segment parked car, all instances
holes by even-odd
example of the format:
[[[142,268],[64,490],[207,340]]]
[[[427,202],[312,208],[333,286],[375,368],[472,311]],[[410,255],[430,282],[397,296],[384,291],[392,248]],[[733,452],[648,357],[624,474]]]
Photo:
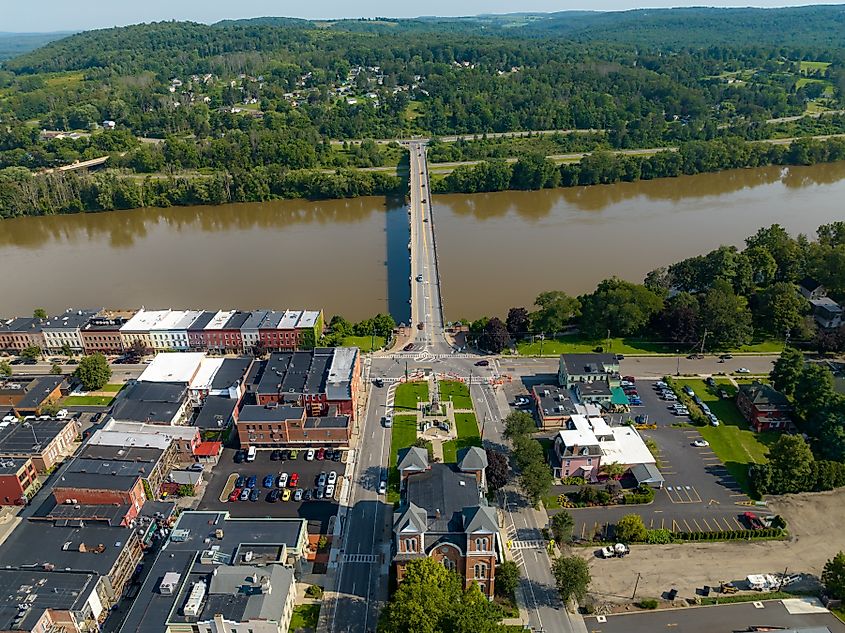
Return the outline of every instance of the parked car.
[[[325,456],[325,449],[320,447],[317,451],[316,456],[315,456],[318,461],[320,461],[324,460]]]
[[[246,485],[247,485],[247,487],[251,489],[256,487],[257,483],[257,476],[253,475],[248,477]]]
[[[294,501],[298,502],[302,501],[304,493],[303,489],[299,488],[297,488],[294,493],[294,498],[293,496]]]
[[[277,461],[281,460],[281,451],[279,450],[273,450],[270,455],[270,460],[273,461]]]
[[[289,453],[289,456],[290,460],[297,460],[299,451],[295,449],[291,449]]]
[[[328,484],[335,484],[337,480],[337,472],[335,471],[330,471],[328,474],[328,478],[327,480]]]
[[[250,493],[249,496],[249,500],[253,502],[257,502],[260,498],[261,493],[259,489],[257,488],[253,488]]]
[[[762,529],[766,526],[764,524],[756,514],[752,512],[743,512],[742,517],[751,530],[755,530]]]
[[[237,487],[232,490],[232,491],[229,496],[229,501],[231,502],[235,502],[239,500],[242,490],[242,489]]]
[[[335,449],[332,454],[332,458],[331,458],[333,462],[338,462],[341,460],[342,454],[341,450],[337,449]]]
[[[325,498],[327,499],[331,499],[334,497],[335,487],[334,485],[330,484],[328,484],[325,489]]]
[[[268,475],[266,476],[265,476],[262,483],[264,488],[273,488],[274,486],[274,479],[275,479],[273,475]]]
[[[668,387],[668,384],[663,381],[656,381],[653,386],[658,389],[663,389]]]
[[[709,442],[703,439],[698,439],[694,441],[693,440],[692,445],[695,447],[701,448],[709,446]]]
[[[281,459],[282,461],[286,461],[291,458],[290,457],[290,453],[288,450],[284,449],[282,450],[281,451]]]
[[[327,475],[325,472],[321,472],[318,477],[317,482],[317,486],[320,487],[325,486],[327,482]]]
[[[741,374],[750,374],[751,372],[748,368],[742,367],[741,367],[736,370],[736,373]]]
[[[239,476],[236,480],[235,487],[238,488],[242,489],[242,488],[246,487],[247,477],[245,476]]]
[[[203,472],[204,468],[203,464],[199,463],[195,463],[190,465],[188,469],[189,471],[198,472]]]
[[[291,488],[296,488],[298,484],[299,478],[298,473],[293,473],[291,474],[287,485]]]
[[[281,496],[281,491],[278,489],[272,489],[269,494],[267,500],[272,503],[278,502]]]
[[[629,382],[633,384],[634,383],[636,382],[636,378],[634,376],[630,375],[625,375],[627,376],[623,376],[622,379]]]
[[[313,494],[311,489],[306,489],[303,496],[303,500],[306,501],[311,501],[313,497]]]
[[[487,360],[480,360],[476,362],[475,365],[476,366],[484,367],[489,366],[489,361]]]
[[[281,472],[278,477],[277,484],[278,488],[285,488],[287,484],[288,478],[288,474],[285,472]]]
[[[308,450],[305,457],[306,461],[313,461],[315,456],[315,451],[312,449],[308,449]]]
[[[727,353],[719,356],[720,359],[724,360],[728,360],[733,359],[733,358],[732,354],[728,353]]]
[[[251,492],[249,488],[245,488],[241,490],[240,498],[239,496],[240,501],[247,501],[249,498]]]
[[[314,500],[319,500],[324,498],[325,492],[325,486],[317,486],[314,491]]]
[[[387,484],[386,480],[381,479],[378,485],[378,494],[385,494],[386,492]]]
[[[695,397],[695,393],[692,388],[687,385],[686,384],[683,388],[684,393],[685,393],[690,397]]]
[[[414,346],[414,344],[412,343],[408,343],[403,347],[403,351],[409,351],[413,350]]]
[[[239,464],[244,462],[245,460],[245,454],[243,451],[239,450],[235,452],[234,457],[234,463],[235,463]],[[97,421],[92,418],[92,422],[93,422]]]
[[[291,489],[287,488],[283,491],[282,496],[282,500],[286,502],[291,500],[292,495],[292,493]]]

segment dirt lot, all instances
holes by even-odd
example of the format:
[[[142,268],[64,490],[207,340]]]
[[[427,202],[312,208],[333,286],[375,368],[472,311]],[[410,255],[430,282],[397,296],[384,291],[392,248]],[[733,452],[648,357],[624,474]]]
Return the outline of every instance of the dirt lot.
[[[684,544],[664,546],[632,546],[630,555],[623,559],[602,560],[595,557],[593,548],[574,550],[588,560],[592,574],[591,590],[597,599],[608,601],[629,601],[639,572],[641,577],[637,591],[637,597],[657,597],[672,588],[678,589],[678,597],[694,597],[697,589],[705,585],[717,585],[721,581],[735,581],[743,579],[749,574],[783,572],[786,567],[790,574],[806,573],[818,576],[828,558],[845,547],[845,535],[841,528],[845,521],[845,490],[829,492],[786,496],[771,504],[771,511],[781,514],[787,522],[792,537],[787,541],[775,541]]]

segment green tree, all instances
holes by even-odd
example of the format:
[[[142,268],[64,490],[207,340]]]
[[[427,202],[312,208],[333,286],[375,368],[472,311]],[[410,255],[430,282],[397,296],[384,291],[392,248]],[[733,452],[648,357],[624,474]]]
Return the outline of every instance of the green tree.
[[[558,185],[560,174],[554,163],[542,155],[534,154],[528,154],[519,158],[513,167],[511,185],[512,189],[527,190],[535,190]]]
[[[42,351],[40,347],[36,346],[28,346],[20,352],[20,357],[26,360],[34,361],[39,359],[41,355]]]
[[[590,570],[586,561],[578,556],[562,556],[553,561],[551,570],[555,579],[556,587],[564,603],[568,603],[571,599],[581,600],[585,597],[591,580]]]
[[[508,459],[505,453],[488,448],[486,450],[488,465],[485,470],[487,484],[490,489],[495,491],[505,486],[509,478],[509,470]]]
[[[44,320],[46,320],[48,317],[46,310],[43,308],[36,308],[33,313],[33,317],[37,319]]]
[[[64,343],[63,343],[60,350],[61,354],[67,357],[71,357],[75,355],[70,345],[66,342]]]
[[[751,314],[745,298],[735,294],[733,289],[727,281],[717,280],[710,289],[703,294],[700,301],[700,312],[702,325],[708,332],[707,342],[711,349],[722,349],[735,348],[750,341],[753,331],[751,320]]]
[[[55,375],[59,375],[62,373],[62,369],[60,365],[55,363],[51,366],[50,374]]]
[[[552,473],[549,466],[543,461],[533,460],[524,466],[520,475],[520,484],[521,488],[534,506],[538,505],[543,495],[549,494],[553,481]]]
[[[615,525],[615,538],[619,541],[627,543],[638,542],[644,541],[647,535],[647,530],[641,516],[637,514],[629,514],[620,518]]]
[[[112,374],[111,369],[104,355],[98,353],[86,357],[82,359],[74,373],[75,377],[80,380],[85,390],[90,391],[95,391],[100,389],[107,384]]]
[[[775,389],[789,396],[793,394],[804,367],[804,357],[802,352],[795,348],[791,347],[786,347],[776,361],[770,374],[770,379]]]
[[[680,292],[666,302],[665,307],[658,319],[658,324],[664,335],[669,340],[681,343],[691,343],[698,340],[701,332],[700,319],[700,306],[697,297],[687,292]]]
[[[513,596],[516,589],[518,587],[521,575],[518,566],[514,561],[506,560],[499,565],[496,570],[495,580],[496,592],[501,595],[509,597]]]
[[[609,332],[611,336],[629,336],[641,333],[652,319],[664,307],[662,298],[644,286],[635,284],[616,278],[612,278],[601,282],[594,293],[580,298],[582,306],[580,324],[581,331],[594,338],[603,338]]]
[[[373,324],[375,328],[375,334],[385,339],[386,340],[390,338],[396,326],[396,322],[392,316],[388,314],[384,314],[378,313],[373,319]]]
[[[493,317],[487,323],[479,340],[479,346],[483,349],[491,352],[497,354],[506,348],[510,342],[510,335],[504,323],[498,317]]]
[[[534,302],[540,309],[531,315],[533,331],[538,332],[552,334],[563,332],[568,326],[571,320],[580,313],[581,305],[577,298],[572,297],[561,291],[548,291],[538,295]]]
[[[799,328],[803,323],[804,315],[808,310],[808,302],[797,292],[793,284],[784,282],[777,282],[763,291],[758,296],[758,304],[757,314],[758,322],[763,330],[778,338]]]
[[[528,413],[521,411],[512,411],[504,420],[504,431],[503,435],[507,439],[513,440],[520,436],[529,435],[535,431],[537,427],[533,417]]]
[[[551,517],[550,526],[553,537],[559,543],[566,543],[572,540],[572,533],[574,526],[574,520],[572,516],[567,510],[564,509]]]
[[[776,494],[793,493],[804,491],[810,489],[814,458],[809,446],[801,435],[781,435],[768,451],[769,464],[771,468],[771,491]]]
[[[828,560],[823,569],[821,579],[829,595],[835,599],[845,599],[845,552],[839,551],[833,558]]]
[[[796,412],[803,420],[808,421],[825,409],[831,401],[836,400],[833,384],[833,374],[826,366],[816,363],[810,363],[803,367],[794,387],[793,396]]]
[[[12,368],[9,362],[4,360],[5,361],[0,361],[0,376],[8,377],[12,375]]]
[[[520,340],[526,336],[531,330],[531,322],[529,313],[525,308],[519,307],[509,308],[506,320],[506,328],[510,335],[516,340]]]

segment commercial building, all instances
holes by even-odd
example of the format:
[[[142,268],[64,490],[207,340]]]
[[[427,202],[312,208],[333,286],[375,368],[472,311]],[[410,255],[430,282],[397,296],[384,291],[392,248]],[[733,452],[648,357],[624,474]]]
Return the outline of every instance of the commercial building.
[[[211,319],[205,326],[202,331],[201,339],[203,348],[213,352],[223,353],[236,351],[238,348],[232,339],[231,332],[226,326],[230,319],[235,315],[235,311],[224,311],[222,310],[215,313]],[[242,345],[239,336],[238,346]]]
[[[225,397],[239,402],[245,391],[245,380],[254,361],[250,356],[243,358],[203,358],[198,371],[189,384],[189,396],[192,403],[199,404],[209,395]]]
[[[634,427],[626,426],[610,427],[603,418],[575,415],[568,421],[566,429],[559,431],[555,439],[552,466],[555,477],[562,478],[570,476],[582,477],[589,481],[597,481],[603,465],[618,464],[627,471],[639,465],[655,465],[655,459]],[[656,485],[662,485],[662,479]]]
[[[37,488],[37,472],[30,458],[10,458],[0,459],[0,505],[24,505]]]
[[[128,519],[133,519],[138,515],[146,500],[143,480],[151,468],[151,463],[109,462],[94,459],[78,458],[60,473],[53,485],[51,492],[56,504],[82,505],[89,506],[102,505],[129,506]]]
[[[276,448],[300,445],[330,445],[343,446],[347,445],[351,436],[351,423],[348,415],[333,415],[331,410],[324,416],[307,416],[305,407],[271,403],[265,406],[257,405],[246,405],[238,413],[236,427],[241,447]]]
[[[37,571],[53,574],[63,574],[69,572],[93,574],[97,577],[96,590],[97,598],[104,609],[110,609],[120,597],[142,557],[142,541],[138,530],[109,525],[103,522],[88,523],[84,521],[63,519],[52,521],[27,519],[20,523],[0,546],[0,570]]]
[[[88,572],[45,571],[36,569],[0,569],[0,631],[8,632],[27,631],[35,633],[48,633],[61,631],[65,633],[86,633],[99,630],[99,624],[105,617],[106,613],[97,591],[98,575]]]
[[[560,386],[571,388],[577,384],[582,383],[600,382],[614,386],[618,386],[620,381],[619,372],[619,362],[614,354],[563,354],[560,356],[558,377]]]
[[[75,353],[84,353],[84,346],[81,331],[88,323],[90,319],[96,316],[101,310],[68,310],[64,313],[50,318],[41,325],[44,342],[44,347],[48,352],[57,353],[67,346]]]
[[[155,497],[162,482],[166,480],[167,475],[178,461],[177,443],[172,441],[168,447],[143,447],[137,446],[97,444],[86,443],[81,449],[78,455],[79,459],[98,460],[114,467],[108,472],[131,472],[130,467],[135,466],[134,472],[141,476]],[[74,466],[76,462],[72,462],[70,466]],[[101,470],[107,470],[104,466]]]
[[[466,587],[476,582],[483,594],[491,598],[494,594],[496,563],[504,558],[496,510],[487,505],[483,476],[479,476],[479,467],[486,464],[486,455],[482,449],[471,448],[461,454],[457,465],[439,463],[429,464],[426,451],[407,450],[400,454],[398,465],[402,480],[402,501],[393,518],[392,558],[398,583],[404,578],[406,565],[413,560],[430,557],[462,576]]]
[[[73,454],[80,434],[80,427],[78,421],[72,418],[63,419],[35,420],[13,424],[0,428],[0,459],[17,458],[30,458],[37,472],[44,473],[49,471],[66,457]]]
[[[157,382],[137,382],[124,389],[112,409],[110,416],[117,421],[140,422],[169,425],[179,424],[185,420],[188,404],[187,389],[184,383]]]
[[[67,390],[66,377],[49,375],[32,377],[16,376],[0,379],[0,406],[12,408],[16,415],[20,417],[31,415],[38,415],[43,407],[57,402]]]
[[[247,318],[241,326],[241,333],[242,349],[245,354],[253,354],[259,347],[260,337],[259,328],[267,316],[270,311],[264,310],[256,310],[249,313]]]
[[[86,444],[113,446],[124,448],[137,447],[150,447],[166,449],[172,445],[175,454],[173,459],[182,459],[193,454],[194,450],[201,442],[200,429],[190,426],[173,426],[135,422],[118,421],[112,419],[92,435]]]
[[[188,329],[202,313],[202,311],[190,310],[171,310],[153,325],[150,329],[150,339],[155,350],[170,350],[183,351],[190,348]]]
[[[80,331],[84,353],[89,354],[97,353],[108,354],[119,354],[125,351],[124,339],[121,334],[121,329],[134,315],[134,311],[124,313],[112,313],[100,314],[92,317]]]
[[[321,337],[324,326],[324,319],[322,311],[309,311],[288,310],[284,311],[268,311],[258,327],[259,341],[264,350],[273,352],[280,351],[291,351],[313,349]]]
[[[256,633],[282,633],[288,630],[295,600],[295,572],[307,546],[307,521],[303,519],[233,519],[227,513],[207,512],[183,512],[175,524],[168,540],[163,546],[120,629],[120,633],[245,633],[250,630]]]
[[[138,312],[121,327],[120,331],[124,346],[127,349],[131,348],[136,345],[141,345],[145,350],[150,350],[154,349],[151,332],[155,325],[169,314],[170,310],[148,310],[141,308]]]
[[[588,402],[575,402],[572,390],[555,385],[541,384],[532,387],[532,396],[541,428],[546,429],[565,427],[573,415],[580,415],[590,417],[599,417],[602,413],[601,406]]]
[[[739,386],[736,402],[739,410],[755,431],[776,430],[784,430],[792,421],[791,417],[792,407],[787,397],[770,386],[756,382],[752,384],[744,384]]]
[[[19,352],[29,347],[46,348],[42,328],[42,320],[32,317],[19,317],[0,321],[0,350],[11,352]]]
[[[230,425],[238,419],[238,401],[233,399],[219,396],[207,396],[198,410],[195,409],[195,416],[191,423],[194,426],[204,431],[218,431],[222,432],[229,428]]]
[[[289,404],[306,408],[306,416],[317,417],[328,415],[331,408],[335,415],[345,415],[355,419],[360,382],[360,354],[358,348],[340,347],[336,348],[319,348],[309,351],[273,353],[269,360],[262,363],[250,388],[255,394],[258,405]]]
[[[142,383],[166,383],[181,384],[187,387],[200,371],[200,367],[205,357],[204,352],[164,352],[157,354],[138,379]]]

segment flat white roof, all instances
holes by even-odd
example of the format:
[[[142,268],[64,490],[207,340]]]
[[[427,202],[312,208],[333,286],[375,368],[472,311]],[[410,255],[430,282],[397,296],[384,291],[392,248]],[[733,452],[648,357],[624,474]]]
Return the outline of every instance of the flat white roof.
[[[286,310],[279,324],[278,329],[294,329],[299,321],[303,313],[300,311]]]
[[[235,311],[223,311],[221,310],[216,313],[209,323],[205,326],[204,330],[221,330],[228,320],[234,315]]]
[[[172,311],[168,310],[154,310],[150,311],[141,309],[125,324],[120,329],[121,332],[148,332],[152,329]]]
[[[200,433],[198,427],[167,425],[150,424],[138,422],[120,421],[112,419],[103,427],[102,431],[117,433],[123,433],[141,435],[160,435],[165,437],[192,440]]]
[[[319,311],[304,311],[297,325],[298,328],[311,328],[315,326],[319,317],[320,313]]]
[[[558,434],[565,447],[570,447],[577,446],[581,447],[596,446],[600,445],[596,437],[591,431],[579,429],[561,430]]]
[[[153,361],[140,376],[139,381],[144,382],[170,382],[190,384],[199,370],[200,365],[205,356],[203,352],[173,352],[158,354]]]
[[[224,362],[224,358],[206,358],[202,359],[197,372],[188,386],[192,389],[202,389],[210,387],[215,375]]]
[[[620,426],[610,428],[614,439],[610,441],[603,441],[599,442],[602,452],[602,464],[615,463],[629,466],[637,464],[654,464],[655,460],[639,433],[631,426]]]
[[[121,431],[97,430],[88,440],[87,444],[96,445],[122,447],[155,448],[165,450],[172,444],[172,437],[161,434],[127,432]]]
[[[166,316],[156,323],[151,329],[154,331],[177,330],[186,330],[196,319],[202,312],[194,310],[185,311],[183,310],[173,310]]]

